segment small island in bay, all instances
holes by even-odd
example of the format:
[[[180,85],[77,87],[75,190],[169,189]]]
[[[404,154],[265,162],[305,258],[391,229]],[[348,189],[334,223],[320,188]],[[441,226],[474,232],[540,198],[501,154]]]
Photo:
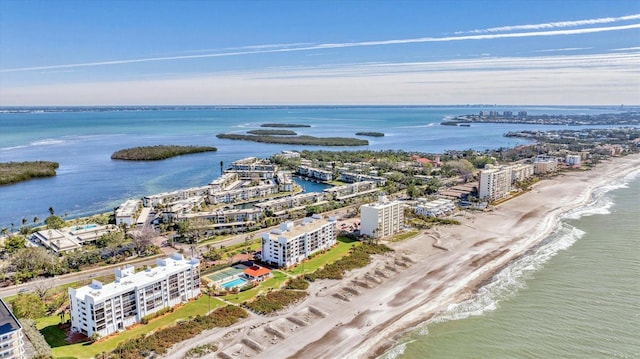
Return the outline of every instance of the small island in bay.
[[[138,161],[155,160],[161,160],[182,155],[196,153],[217,151],[217,148],[209,146],[188,146],[166,145],[157,145],[155,146],[146,146],[136,147],[120,150],[115,152],[111,155],[111,159]]]
[[[361,136],[378,137],[384,137],[385,135],[384,133],[380,132],[358,132],[355,134]]]
[[[5,185],[28,180],[33,178],[46,177],[51,177],[56,175],[56,170],[59,166],[59,163],[46,161],[27,161],[23,162],[14,162],[0,163],[0,185]]]
[[[260,127],[264,127],[283,128],[298,128],[311,127],[311,125],[303,124],[297,124],[279,123],[265,123],[260,125]]]
[[[219,134],[215,137],[222,139],[242,140],[266,143],[298,145],[332,146],[365,146],[369,144],[367,140],[363,140],[354,138],[332,137],[328,137],[298,136],[289,136],[285,137],[273,136],[262,136],[238,134]]]
[[[249,134],[256,135],[278,136],[289,136],[296,135],[298,134],[294,131],[288,130],[251,130],[246,132]]]

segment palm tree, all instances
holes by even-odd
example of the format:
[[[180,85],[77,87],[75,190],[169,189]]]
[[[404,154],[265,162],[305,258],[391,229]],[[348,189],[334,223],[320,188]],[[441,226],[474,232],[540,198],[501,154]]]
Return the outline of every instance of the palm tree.
[[[26,217],[23,217],[22,220],[22,225],[25,226],[28,221]]]
[[[52,208],[54,207],[49,207],[48,212],[49,210],[50,215],[54,215],[55,213],[54,209]]]
[[[220,172],[222,176],[223,171],[224,163],[221,159],[220,164]]]
[[[34,225],[38,223],[39,219],[37,216],[34,216],[33,221]]]

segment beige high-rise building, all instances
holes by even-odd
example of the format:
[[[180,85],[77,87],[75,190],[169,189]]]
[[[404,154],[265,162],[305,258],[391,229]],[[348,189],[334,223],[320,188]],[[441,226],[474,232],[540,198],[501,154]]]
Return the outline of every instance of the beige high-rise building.
[[[555,171],[557,168],[557,160],[555,157],[547,156],[538,156],[533,160],[534,170],[534,174],[542,174]]]
[[[315,214],[311,217],[307,217],[298,226],[291,222],[282,223],[279,229],[266,233],[262,234],[262,261],[281,267],[289,267],[302,262],[310,255],[316,252],[330,248],[336,244],[337,235],[336,220],[332,217],[324,220],[320,214]]]
[[[479,198],[487,200],[494,201],[508,196],[511,190],[512,176],[512,168],[510,167],[501,167],[488,169],[480,171],[479,188]]]
[[[404,222],[404,214],[403,203],[398,201],[387,201],[385,196],[380,196],[378,202],[373,204],[363,205],[360,207],[361,215],[361,227],[360,234],[378,238],[388,236],[398,232],[402,229]]]

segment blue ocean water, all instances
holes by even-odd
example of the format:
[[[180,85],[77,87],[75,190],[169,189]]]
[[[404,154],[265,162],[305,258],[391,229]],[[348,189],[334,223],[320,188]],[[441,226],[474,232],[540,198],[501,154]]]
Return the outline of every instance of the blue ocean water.
[[[555,128],[551,126],[479,124],[468,127],[439,126],[442,118],[477,112],[484,108],[464,107],[278,107],[274,108],[234,108],[136,111],[0,113],[0,162],[35,160],[57,161],[61,164],[56,177],[33,180],[0,187],[0,226],[8,228],[12,222],[18,228],[24,217],[30,224],[34,217],[45,218],[49,207],[53,207],[57,214],[71,218],[109,211],[127,199],[167,191],[203,185],[220,175],[220,162],[228,163],[249,156],[267,157],[282,150],[324,149],[329,150],[356,149],[386,150],[390,149],[434,153],[455,149],[484,149],[515,146],[526,141],[503,137],[503,133],[513,130]],[[370,146],[342,148],[265,144],[216,139],[215,134],[232,132],[243,133],[267,122],[310,124],[310,128],[299,128],[295,131],[301,135],[355,137],[355,132],[371,130],[385,132],[385,137],[368,139]],[[129,147],[160,144],[183,145],[211,145],[218,148],[217,152],[176,157],[162,161],[134,162],[111,160],[110,155],[117,150]],[[495,110],[526,110],[532,113],[599,113],[607,111],[579,108],[491,108]]]
[[[640,190],[640,173],[636,172],[617,183],[594,191],[594,201],[565,215],[558,230],[526,255],[512,263],[493,278],[492,282],[481,289],[473,299],[450,307],[448,311],[425,324],[422,328],[404,338],[400,344],[384,355],[383,359],[472,358],[581,358],[640,358],[640,226],[638,222]]]

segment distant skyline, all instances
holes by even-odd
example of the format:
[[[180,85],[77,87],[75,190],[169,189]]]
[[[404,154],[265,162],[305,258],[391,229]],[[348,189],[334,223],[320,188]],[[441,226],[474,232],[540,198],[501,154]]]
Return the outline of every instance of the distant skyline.
[[[76,105],[436,105],[472,103],[550,105],[640,105],[640,1],[374,1],[356,0],[336,1],[69,1],[29,1],[5,0],[0,3],[0,106]]]

